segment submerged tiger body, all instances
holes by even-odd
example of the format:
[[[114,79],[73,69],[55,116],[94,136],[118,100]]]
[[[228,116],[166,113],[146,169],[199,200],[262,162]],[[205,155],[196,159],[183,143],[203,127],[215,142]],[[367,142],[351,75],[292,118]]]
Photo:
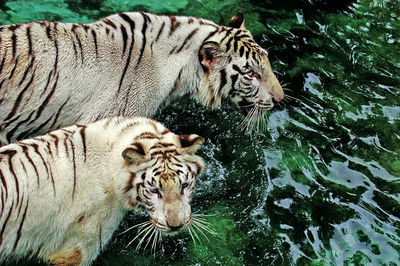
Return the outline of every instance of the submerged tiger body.
[[[50,264],[77,265],[88,265],[108,242],[127,210],[137,208],[145,208],[149,214],[154,231],[170,232],[189,225],[192,220],[190,202],[196,175],[203,170],[203,160],[194,154],[204,140],[196,135],[178,136],[153,120],[141,118],[117,117],[110,119],[105,119],[86,125],[77,125],[57,130],[42,136],[8,145],[0,149],[0,191],[1,195],[0,232],[0,262],[12,257],[17,259],[26,256],[37,257]]]
[[[162,103],[166,103],[175,97],[188,94],[205,105],[213,107],[221,105],[224,99],[230,99],[239,106],[246,116],[253,110],[263,113],[274,105],[273,101],[279,102],[284,96],[282,88],[272,70],[265,50],[255,43],[250,32],[244,28],[244,19],[241,13],[233,17],[229,27],[221,26],[207,20],[182,16],[166,16],[143,13],[128,12],[113,15],[89,24],[61,23],[45,21],[8,25],[0,27],[0,141],[6,143],[45,133],[57,128],[78,123],[85,123],[117,115],[139,115],[149,117],[155,113]]]

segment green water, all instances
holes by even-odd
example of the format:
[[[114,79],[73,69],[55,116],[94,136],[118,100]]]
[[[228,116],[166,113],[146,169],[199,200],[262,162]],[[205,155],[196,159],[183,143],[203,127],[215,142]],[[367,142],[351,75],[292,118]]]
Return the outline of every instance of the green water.
[[[193,203],[194,212],[207,214],[206,218],[220,237],[209,236],[210,242],[203,237],[201,243],[195,243],[187,233],[165,240],[159,245],[155,258],[149,250],[134,251],[137,242],[131,246],[125,247],[135,235],[135,231],[114,237],[109,246],[96,261],[94,265],[152,265],[156,264],[195,265],[400,265],[400,259],[400,44],[400,0],[362,0],[343,8],[333,10],[317,1],[288,1],[276,0],[262,1],[206,0],[186,1],[166,0],[159,4],[155,1],[91,0],[65,0],[35,1],[1,1],[0,19],[3,24],[39,19],[87,22],[118,11],[149,11],[157,13],[182,14],[204,17],[225,25],[238,8],[244,11],[247,25],[262,46],[269,49],[270,60],[282,83],[287,83],[287,94],[297,99],[284,102],[270,113],[266,131],[247,136],[240,128],[241,116],[234,106],[227,106],[214,110],[207,110],[189,99],[182,99],[163,110],[156,118],[178,133],[196,133],[208,139],[199,153],[207,160],[207,168],[198,181]],[[124,221],[119,231],[146,219],[144,214],[130,214]]]

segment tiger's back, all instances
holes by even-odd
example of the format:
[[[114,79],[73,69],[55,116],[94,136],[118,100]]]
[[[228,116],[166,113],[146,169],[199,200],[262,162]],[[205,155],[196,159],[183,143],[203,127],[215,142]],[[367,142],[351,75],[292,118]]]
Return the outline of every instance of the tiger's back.
[[[140,12],[114,14],[91,24],[63,23],[45,21],[33,22],[4,26],[0,28],[0,141],[6,143],[45,133],[51,130],[76,123],[85,123],[117,115],[131,115],[152,116],[163,102],[167,102],[174,97],[188,94],[197,99],[206,106],[214,107],[220,105],[224,99],[230,99],[239,106],[245,115],[249,115],[251,106],[263,113],[273,106],[273,100],[279,102],[283,97],[283,90],[272,71],[265,51],[255,43],[249,31],[243,27],[243,17],[232,19],[232,27],[223,27],[205,19],[181,16],[163,16]],[[249,68],[257,74],[250,75]]]

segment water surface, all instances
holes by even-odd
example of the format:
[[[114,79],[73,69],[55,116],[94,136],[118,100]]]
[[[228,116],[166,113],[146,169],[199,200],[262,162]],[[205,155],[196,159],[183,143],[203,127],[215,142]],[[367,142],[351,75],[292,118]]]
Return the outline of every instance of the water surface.
[[[135,231],[119,236],[115,236],[108,247],[96,261],[94,265],[147,265],[162,264],[185,265],[377,265],[400,265],[400,134],[400,53],[400,1],[362,0],[347,5],[347,0],[338,8],[324,5],[322,1],[253,1],[212,0],[182,1],[95,1],[63,0],[33,1],[4,1],[0,19],[3,24],[38,19],[52,19],[80,22],[92,21],[117,11],[148,11],[160,13],[193,15],[210,19],[225,25],[238,8],[246,14],[246,24],[256,38],[269,52],[271,62],[282,83],[288,83],[286,93],[296,99],[285,101],[269,113],[266,130],[246,135],[240,126],[243,117],[232,105],[209,111],[192,100],[184,98],[172,104],[156,117],[172,130],[180,134],[196,133],[208,139],[199,153],[208,161],[205,173],[199,178],[193,202],[194,212],[207,214],[206,218],[220,237],[194,242],[187,233],[162,241],[155,258],[148,249],[135,251],[136,242],[131,246],[125,247],[135,235]],[[131,213],[123,222],[120,231],[146,219],[145,215]]]

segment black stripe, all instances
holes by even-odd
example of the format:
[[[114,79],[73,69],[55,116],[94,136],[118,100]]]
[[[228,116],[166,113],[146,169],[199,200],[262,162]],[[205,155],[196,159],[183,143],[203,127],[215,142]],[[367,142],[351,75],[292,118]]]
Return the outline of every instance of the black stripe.
[[[25,194],[23,191],[22,195],[21,204],[18,209],[17,215],[17,219],[16,217],[17,220],[20,216],[20,215],[24,201],[24,198]],[[19,161],[22,163],[22,160]],[[15,206],[18,207],[18,206],[19,205]]]
[[[69,139],[70,145],[71,143],[72,155],[72,159],[74,175],[73,178],[74,176],[74,181],[72,195],[72,200],[74,200],[74,197],[76,189],[76,168],[75,155],[75,151],[73,142]]]
[[[45,99],[40,105],[39,109],[37,110],[35,118],[29,123],[28,122],[27,126],[31,124],[36,121],[37,121],[38,117],[42,114],[43,110],[47,107],[47,105],[55,91],[56,86],[57,86],[59,74],[57,76],[52,89]],[[23,138],[28,135],[31,136],[33,133],[38,131],[46,124],[51,120],[52,116],[50,118],[43,123],[38,127],[32,131],[32,129],[27,130],[18,136]]]
[[[46,32],[48,39],[52,40],[52,37],[50,25],[49,23],[46,27]]]
[[[252,52],[252,58],[255,60],[257,60],[256,54],[254,50]]]
[[[28,49],[29,47],[28,53],[29,55],[33,55],[33,47],[32,43],[31,28],[29,25],[26,30],[26,33],[28,41]]]
[[[128,22],[131,28],[131,32],[133,33],[133,31],[135,28],[135,23],[127,14],[123,13],[119,13],[119,15],[124,21]]]
[[[237,53],[238,47],[238,41],[236,40],[234,40],[234,52]]]
[[[77,27],[78,29],[78,25],[74,24],[72,28],[72,31],[78,42],[78,45],[80,49],[81,59],[82,65],[84,62],[84,58],[82,44],[77,32],[76,31]]]
[[[55,51],[56,52],[55,55],[55,60],[54,65],[53,69],[54,68],[53,72],[55,73],[57,72],[57,68],[59,53],[58,43],[56,37],[54,37],[54,41]]]
[[[108,25],[109,25],[115,29],[117,29],[117,27],[113,22],[108,19],[104,19],[103,22]]]
[[[127,43],[128,38],[126,28],[122,25],[120,25],[121,32],[122,34],[123,44],[123,48],[122,57],[125,54]]]
[[[124,194],[131,190],[133,187],[133,182],[136,176],[136,174],[131,172],[130,175],[129,181],[127,183],[123,191]]]
[[[3,224],[2,228],[0,232],[0,247],[3,241],[3,234],[5,230],[6,224],[7,226],[8,221],[10,218],[14,205],[14,201],[13,200],[11,207],[10,207],[8,215],[5,220]]]
[[[174,83],[174,85],[170,93],[170,95],[174,94],[178,89],[179,88],[179,84],[181,77],[183,69],[182,68],[179,72],[178,76]]]
[[[175,30],[181,26],[181,23],[177,21],[175,16],[168,16],[170,20],[170,29],[169,36],[171,36],[174,32]]]
[[[34,143],[30,144],[29,145],[33,147],[36,154],[38,154],[41,159],[44,166],[45,166],[48,177],[48,179],[51,179],[53,187],[54,193],[54,197],[56,194],[55,185],[51,170],[50,168],[50,171],[47,163],[44,159],[41,153],[40,153],[38,144]]]
[[[29,198],[28,198],[24,213],[19,228],[17,232],[17,236],[13,249],[12,253],[13,252],[15,251],[17,246],[22,233],[22,229],[26,216],[29,204]]]
[[[7,53],[7,50],[6,50],[3,57],[1,62],[0,65],[0,74],[2,72],[4,65]]]
[[[2,205],[1,210],[0,219],[2,218],[4,210],[5,210],[5,202],[3,188],[1,188],[1,201]]]
[[[90,28],[88,25],[84,24],[80,24],[82,23],[78,24],[83,27],[86,33],[89,33],[87,32],[91,29]]]
[[[232,30],[232,28],[228,28],[230,29],[226,30],[226,35],[221,39],[220,43],[223,43],[225,39],[229,36]]]
[[[64,106],[66,105],[70,98],[70,95],[65,102],[61,105],[56,114],[52,124],[49,127],[49,129],[53,129],[55,124],[56,123],[61,112]]]
[[[54,144],[55,144],[55,148],[57,153],[57,157],[59,153],[58,145],[59,147],[59,139],[57,135],[50,133],[47,134],[52,137],[55,141]]]
[[[209,39],[218,32],[218,29],[215,30],[209,33],[207,37],[204,39],[203,43]]]
[[[197,28],[195,29],[186,37],[181,46],[176,52],[177,53],[179,53],[184,47],[189,40],[196,34],[199,29],[200,28]]]
[[[173,48],[169,53],[170,56],[176,49],[178,47],[177,46],[173,47]]]
[[[228,40],[227,44],[226,45],[226,51],[229,51],[231,49],[231,45],[233,38],[234,37],[230,37]]]
[[[3,151],[2,154],[7,154],[8,156],[8,160],[9,170],[12,175],[13,175],[16,187],[17,197],[17,202],[16,206],[20,205],[19,204],[19,197],[20,199],[19,192],[19,182],[14,169],[12,161],[12,157],[17,153],[15,150],[5,150],[7,151]]]
[[[49,84],[52,76],[54,76],[54,72],[52,71],[50,71],[47,81],[42,93],[41,92],[40,98],[44,95],[47,90]]]
[[[31,69],[32,69],[35,58],[33,57],[31,57],[31,59],[26,69],[20,82],[19,81],[18,87],[21,86],[27,75]]]
[[[98,57],[98,46],[97,39],[97,35],[94,29],[91,29],[91,33],[93,38],[95,49],[96,57]]]
[[[75,53],[75,59],[77,59],[78,55],[77,48],[74,41],[73,37],[70,37],[72,45],[73,45],[74,55]]]
[[[32,75],[30,80],[22,90],[19,94],[10,113],[8,115],[4,120],[4,121],[9,119],[14,116],[16,111],[19,106],[24,95],[24,94],[29,87],[31,85],[35,75],[35,71]]]
[[[36,174],[37,178],[38,187],[40,187],[40,183],[39,174],[36,166],[32,159],[30,158],[28,148],[27,146],[23,145],[22,148],[25,155],[29,162],[32,166],[33,167]]]
[[[126,14],[122,13],[119,13],[120,17],[129,23],[131,28],[131,42],[127,58],[120,81],[118,92],[119,94],[122,84],[123,80],[127,70],[129,64],[134,44],[134,34],[135,24]]]
[[[242,72],[238,66],[234,64],[232,67],[233,69],[234,70],[238,72],[243,75],[246,73]]]
[[[12,79],[13,76],[15,72],[19,59],[18,56],[15,60],[15,63],[12,70],[11,71],[9,76],[8,79]]]
[[[231,91],[234,91],[235,89],[235,85],[238,79],[238,74],[234,75],[232,75],[231,78]]]
[[[244,53],[244,48],[245,50],[244,46],[241,46],[239,50],[239,54],[241,58],[242,57]]]
[[[4,187],[5,187],[6,195],[6,200],[8,197],[8,190],[6,181],[2,172],[0,168],[0,177]],[[3,214],[1,214],[0,219],[2,215]],[[3,210],[2,211],[3,213]]]
[[[86,131],[85,131],[87,127],[88,126],[82,125],[76,125],[81,128],[79,132],[81,136],[82,140],[83,147],[84,161],[85,163],[86,161],[86,154],[87,150],[86,143]]]
[[[223,68],[220,72],[220,85],[218,93],[220,94],[221,93],[223,88],[226,85],[227,81],[226,76],[226,72]]]
[[[26,138],[28,136],[35,136],[37,132],[41,130],[45,125],[47,125],[54,116],[55,115],[51,116],[48,119],[38,126],[34,128],[30,128],[32,129],[27,133],[26,133],[27,131],[24,132],[18,135],[18,139],[16,140],[20,140]]]
[[[18,137],[13,138],[14,136],[14,132],[16,132],[20,126],[26,122],[26,121],[30,120],[32,116],[35,112],[37,110],[33,110],[35,111],[31,112],[29,116],[25,119],[19,122],[15,125],[12,128],[8,133],[7,131],[6,138],[13,139],[18,139]],[[14,121],[19,119],[20,115],[19,115],[12,119],[7,122],[5,127],[6,127]]]
[[[58,82],[59,75],[57,75],[53,86],[50,92],[47,96],[42,104],[41,104],[35,117],[34,120],[38,120],[36,119],[41,115],[42,111],[46,108],[47,105],[50,100],[50,99],[54,93]]]
[[[142,12],[139,13],[143,16],[143,20],[142,34],[143,38],[142,42],[142,46],[140,52],[138,60],[136,64],[135,68],[136,70],[140,62],[143,55],[146,43],[146,35],[147,25],[149,18],[147,15]]]
[[[165,25],[165,21],[164,20],[160,28],[156,38],[155,41],[156,43],[158,41],[164,29]]]
[[[14,59],[16,55],[17,45],[17,37],[14,31],[13,34],[11,38],[12,40],[12,58]]]

